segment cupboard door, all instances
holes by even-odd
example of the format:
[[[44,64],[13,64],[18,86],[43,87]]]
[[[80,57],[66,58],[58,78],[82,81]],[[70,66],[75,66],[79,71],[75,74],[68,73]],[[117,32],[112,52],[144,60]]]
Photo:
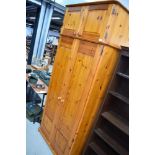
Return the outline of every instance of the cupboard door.
[[[63,78],[65,74],[67,68],[71,60],[72,50],[72,49],[74,45],[74,39],[65,37],[61,37],[59,44],[53,69],[50,83],[48,93],[44,112],[46,116],[43,116],[43,122],[44,128],[46,128],[46,124],[44,121],[44,120],[48,120],[44,118],[44,117],[48,116],[48,119],[49,119],[51,124],[51,128],[50,132],[52,131],[53,123],[54,119],[59,115],[59,109],[60,103],[59,105],[60,95],[60,90],[61,92]]]
[[[44,111],[42,120],[41,125],[41,131],[44,135],[49,143],[50,140],[49,137],[52,127],[52,121],[51,120],[45,112]]]
[[[63,25],[61,32],[61,34],[69,36],[75,36],[77,32],[80,25],[82,13],[82,11],[81,13],[82,7],[71,7],[67,8],[64,20]]]
[[[120,46],[127,44],[128,44],[129,40],[128,39],[129,34],[128,33],[129,29],[128,24],[129,26],[129,19],[128,12],[124,11],[124,9],[117,5],[112,5],[111,8],[112,8],[111,11],[107,25],[108,25],[108,26],[104,34],[104,41],[107,43],[114,44]]]
[[[80,102],[85,98],[86,100],[88,93],[84,93],[90,89],[91,83],[95,74],[96,68],[98,64],[100,57],[101,54],[99,50],[100,49],[99,45],[92,43],[84,41],[80,41],[74,66],[69,85],[67,91],[66,96],[62,99],[65,101],[61,103],[62,109],[61,115],[60,115],[58,124],[57,125],[57,130],[55,136],[55,140],[54,142],[55,148],[58,152],[58,154],[69,154],[69,151],[74,140],[76,132],[76,130],[78,127],[79,122],[82,117],[85,105],[85,102]]]
[[[86,18],[83,23],[84,25],[83,30],[81,30],[80,35],[83,38],[94,41],[99,41],[99,39],[102,33],[103,33],[103,29],[105,29],[107,20],[108,6],[108,4],[101,4],[99,5],[91,5],[86,9],[88,9]]]

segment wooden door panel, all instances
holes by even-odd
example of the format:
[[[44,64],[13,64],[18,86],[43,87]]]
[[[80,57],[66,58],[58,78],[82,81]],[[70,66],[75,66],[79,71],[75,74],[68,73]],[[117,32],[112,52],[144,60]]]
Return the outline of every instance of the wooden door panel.
[[[104,24],[104,20],[105,20],[108,7],[109,6],[104,4],[102,5],[89,6],[87,16],[85,20],[86,20],[84,24],[84,27],[81,33],[82,37],[89,40],[98,41],[101,35]]]
[[[81,95],[82,95],[85,84],[87,81],[88,76],[91,68],[93,58],[89,56],[89,57],[84,56],[84,54],[80,53],[78,53],[77,60],[76,60],[74,69],[68,92],[67,97],[65,103],[68,105],[65,105],[63,115],[61,118],[62,120],[61,129],[60,129],[61,131],[64,130],[66,138],[69,138],[70,133],[72,130],[73,124],[74,126],[74,121],[78,121],[76,119],[77,114],[80,109],[78,108],[82,108],[79,103],[80,99],[81,99]]]
[[[102,20],[103,16],[102,18],[103,11],[101,10],[96,10],[98,11],[95,10],[91,10],[93,11],[89,11],[88,14],[87,20],[84,30],[86,32],[95,33],[99,33],[100,23],[101,25]],[[98,22],[93,22],[96,21]]]
[[[60,42],[59,45],[60,43],[58,50],[58,55],[57,53],[58,58],[57,58],[58,60],[55,65],[55,69],[52,73],[53,79],[51,80],[53,80],[52,84],[54,85],[51,86],[52,90],[57,94],[55,95],[59,95],[59,94],[61,87],[60,87],[62,83],[63,76],[65,73],[67,66],[69,63],[70,59],[71,51],[73,44],[73,39],[71,38],[63,37]]]
[[[64,152],[68,142],[67,143],[67,139],[63,136],[59,130],[57,130],[55,135],[55,139],[54,146],[57,151],[58,154],[64,154]]]
[[[62,37],[60,41],[59,46],[57,52],[57,53],[53,70],[52,75],[50,90],[48,91],[47,102],[45,109],[47,114],[51,120],[52,122],[55,114],[57,110],[58,105],[59,107],[58,99],[61,89],[61,87],[64,75],[66,71],[66,69],[69,63],[70,59],[71,51],[73,44],[73,39],[64,37]]]
[[[108,26],[109,24],[109,29],[107,29],[105,33],[106,35],[105,41],[109,43],[112,43],[118,45],[124,45],[124,43],[128,43],[129,39],[128,41],[128,28],[129,30],[128,25],[129,20],[128,17],[128,13],[123,11],[125,10],[124,9],[118,6],[113,5],[113,7],[112,11],[115,10],[115,13],[111,13],[111,20],[109,20]]]
[[[43,119],[43,123],[45,127],[47,132],[50,133],[51,127],[52,129],[52,124],[50,120],[46,114]]]
[[[61,35],[53,70],[53,71],[46,103],[41,126],[41,131],[52,150],[58,155],[80,155],[90,130],[100,104],[102,98],[106,91],[116,63],[118,53],[116,54],[116,49],[108,47],[108,44],[114,43],[121,42],[128,36],[123,34],[127,28],[122,26],[127,24],[125,15],[120,17],[118,13],[123,14],[123,12],[117,12],[117,4],[110,4],[113,2],[103,2],[101,3],[97,2],[93,3],[74,5],[69,5],[66,11],[63,26],[61,30]],[[113,30],[114,25],[118,28]]]
[[[59,57],[61,58],[60,61],[61,67],[58,69],[57,67],[57,73],[54,75],[52,74],[59,83],[57,87],[56,88],[57,91],[55,92],[58,92],[55,98],[57,99],[49,102],[51,103],[47,105],[51,106],[47,108],[54,114],[53,116],[53,120],[52,124],[53,124],[50,136],[50,144],[52,148],[54,148],[58,154],[63,154],[63,151],[65,147],[66,144],[67,146],[66,140],[65,138],[59,130],[58,126],[60,125],[59,119],[63,109],[61,101],[64,96],[65,95],[68,88],[68,84],[70,80],[71,74],[72,76],[72,71],[75,63],[77,51],[77,47],[79,42],[75,39],[70,38],[66,37],[62,37],[62,42],[59,43],[59,46],[64,50],[61,50],[63,54],[64,55]],[[55,100],[58,100],[57,101],[56,106],[57,104],[57,108],[53,108],[55,104]],[[60,72],[62,72],[60,76],[58,76],[60,70],[63,70]],[[61,99],[58,99],[58,97],[61,98]],[[62,62],[65,61],[65,63]],[[64,137],[64,139],[62,138]]]
[[[63,110],[61,115],[60,116],[57,130],[67,141],[65,148],[65,150],[70,148],[69,145],[70,140],[74,137],[72,137],[73,131],[75,134],[75,130],[81,118],[82,113],[84,109],[84,104],[81,103],[81,100],[83,100],[83,97],[87,97],[88,96],[83,96],[85,88],[86,85],[90,78],[92,79],[93,74],[95,71],[94,69],[92,73],[92,71],[93,65],[97,66],[96,60],[97,61],[99,60],[95,58],[97,54],[97,56],[101,55],[95,52],[100,52],[96,49],[98,49],[98,45],[93,43],[91,43],[84,41],[80,41],[79,47],[78,49],[77,56],[73,70],[70,82],[67,90],[68,90],[65,98],[64,99],[64,103],[62,103],[62,108]],[[55,145],[59,145],[56,142]]]
[[[96,50],[97,46],[96,44],[89,42],[85,41],[81,41],[79,47],[78,52],[81,53],[85,54],[85,55],[94,57],[95,55]]]
[[[44,113],[42,120],[41,127],[42,132],[43,132],[47,140],[49,141],[49,137],[52,127],[52,122],[46,114]]]
[[[81,20],[81,7],[70,7],[66,12],[65,18],[64,19],[64,23],[62,28],[62,32],[61,33],[65,35],[72,36],[74,36],[76,33],[79,27]]]
[[[111,78],[112,78],[113,72],[119,58],[120,51],[117,51],[116,49],[106,46],[104,46],[102,55],[100,59],[100,61],[95,73],[95,77],[94,77],[91,89],[89,93],[89,97],[86,104],[83,118],[80,124],[78,129],[79,131],[76,136],[76,140],[75,140],[73,145],[74,145],[71,151],[71,154],[76,154],[80,155],[82,150],[83,145],[84,146],[89,134],[96,116],[98,109],[100,106],[101,105],[97,103],[102,103],[103,100]]]

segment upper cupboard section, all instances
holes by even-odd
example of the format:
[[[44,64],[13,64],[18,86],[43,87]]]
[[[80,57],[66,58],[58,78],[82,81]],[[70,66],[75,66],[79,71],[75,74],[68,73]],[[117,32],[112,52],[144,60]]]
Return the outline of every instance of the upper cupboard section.
[[[126,10],[121,6],[117,4],[111,4],[107,3],[109,4],[84,5],[80,6],[69,6],[66,11],[64,22],[61,33],[63,35],[71,36],[72,37],[76,37],[80,39],[84,39],[89,41],[105,43],[112,45],[114,45],[113,44],[118,46],[123,45],[127,45],[128,43],[128,11]]]
[[[63,24],[62,31],[61,33],[68,36],[76,36],[77,32],[78,28],[79,30],[81,20],[82,18],[81,19],[82,13],[82,7],[69,7],[71,8],[67,8]]]

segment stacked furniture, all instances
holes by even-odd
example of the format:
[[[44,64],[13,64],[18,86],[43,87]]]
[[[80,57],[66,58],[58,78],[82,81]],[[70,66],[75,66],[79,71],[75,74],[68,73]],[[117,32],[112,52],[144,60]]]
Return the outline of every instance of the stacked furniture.
[[[99,2],[84,3],[73,5],[68,5],[67,8],[58,47],[53,69],[52,76],[50,80],[48,92],[41,126],[39,130],[54,154],[61,155],[80,155],[85,145],[90,132],[107,91],[107,89],[111,80],[115,69],[118,63],[120,55],[120,45],[126,45],[128,42],[128,10],[123,5],[116,1],[101,1]]]
[[[104,100],[97,119],[96,120],[95,126],[93,129],[85,149],[84,151],[84,155],[110,155],[128,155],[129,153],[129,57],[128,48],[123,47],[121,53],[121,55],[118,66],[115,73],[107,94],[105,100]]]

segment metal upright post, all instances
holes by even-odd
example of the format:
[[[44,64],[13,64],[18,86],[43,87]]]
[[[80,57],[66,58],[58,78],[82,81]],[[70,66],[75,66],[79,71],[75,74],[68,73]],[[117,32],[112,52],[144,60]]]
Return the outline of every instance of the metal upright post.
[[[54,6],[54,2],[50,2],[43,0],[41,4],[41,6],[40,10],[37,10],[40,12],[37,12],[38,17],[36,18],[36,22],[34,28],[33,36],[32,37],[32,41],[31,45],[30,50],[28,61],[28,64],[31,64],[32,62],[32,58],[37,58],[42,59],[44,52],[44,50],[48,33],[49,28],[50,26],[50,22],[52,17]]]
[[[34,47],[36,37],[38,25],[40,13],[40,7],[38,7],[37,10],[36,14],[36,18],[33,30],[32,39],[31,38],[30,51],[28,57],[28,61],[26,62],[30,65],[32,63],[32,59],[33,55]]]
[[[43,57],[45,47],[48,33],[50,25],[51,19],[53,13],[54,7],[55,6],[51,4],[46,2],[43,2],[46,7],[44,8],[46,8],[44,16],[44,18],[42,26],[42,30],[40,35],[40,39],[38,45],[38,49],[36,55],[36,56],[38,59],[42,59]]]
[[[35,0],[27,0],[31,2],[32,2],[36,5],[40,7],[39,8],[37,11],[37,15],[33,33],[30,48],[30,52],[28,58],[28,64],[31,64],[32,62],[32,58],[37,58],[42,59],[43,57],[45,46],[49,29],[51,20],[53,13],[53,11],[57,12],[63,15],[65,11],[65,7],[62,6],[57,3],[55,3],[55,0],[42,0],[42,2],[41,3]]]
[[[39,44],[40,37],[42,29],[44,18],[46,8],[46,4],[45,6],[44,2],[42,2],[41,7],[39,19],[37,30],[37,32],[35,40],[34,48],[33,53],[33,57],[37,57],[38,48]]]

